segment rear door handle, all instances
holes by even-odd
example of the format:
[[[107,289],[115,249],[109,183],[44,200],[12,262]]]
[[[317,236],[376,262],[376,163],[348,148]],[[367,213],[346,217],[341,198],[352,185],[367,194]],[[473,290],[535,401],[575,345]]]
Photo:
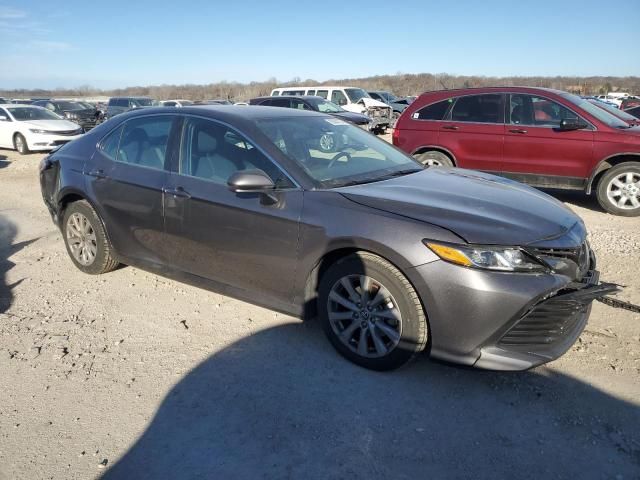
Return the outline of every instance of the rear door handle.
[[[453,130],[458,130],[459,128],[458,126],[454,125],[446,125],[442,127],[442,129]]]
[[[522,134],[526,134],[527,132],[527,130],[523,129],[510,129],[509,132],[513,133]]]
[[[102,169],[96,169],[89,171],[87,174],[90,176],[97,178],[105,179],[108,178],[104,170]]]
[[[172,188],[163,188],[163,193],[174,197],[187,198],[191,198],[191,196],[183,187],[179,186],[178,187]]]

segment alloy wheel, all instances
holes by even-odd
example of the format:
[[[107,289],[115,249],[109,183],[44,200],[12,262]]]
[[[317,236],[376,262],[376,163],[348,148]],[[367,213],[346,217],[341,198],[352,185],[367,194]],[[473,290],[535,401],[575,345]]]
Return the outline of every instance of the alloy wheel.
[[[607,198],[612,204],[621,209],[630,210],[640,208],[640,173],[634,172],[625,172],[618,175],[611,180],[607,186]]]
[[[366,275],[350,275],[343,277],[334,284],[329,295],[327,309],[330,325],[339,340],[353,352],[363,357],[372,358],[378,358],[386,356],[397,346],[402,334],[402,315],[395,300],[387,288],[378,281]]]
[[[73,257],[83,266],[90,266],[95,260],[97,252],[97,241],[95,232],[91,224],[85,215],[76,212],[69,217],[66,227],[66,239]]]

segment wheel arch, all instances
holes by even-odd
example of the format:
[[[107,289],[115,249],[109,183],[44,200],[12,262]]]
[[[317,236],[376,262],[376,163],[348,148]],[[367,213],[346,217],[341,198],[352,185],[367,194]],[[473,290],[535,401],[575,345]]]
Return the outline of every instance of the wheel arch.
[[[412,156],[417,155],[424,153],[428,151],[437,151],[444,154],[448,156],[452,162],[455,167],[458,163],[454,154],[448,149],[441,146],[435,145],[426,145],[416,148],[411,154]]]
[[[640,163],[640,153],[636,152],[625,152],[611,155],[601,160],[594,169],[588,180],[586,188],[586,193],[589,194],[596,188],[600,179],[605,172],[611,168],[619,164],[630,161]]]

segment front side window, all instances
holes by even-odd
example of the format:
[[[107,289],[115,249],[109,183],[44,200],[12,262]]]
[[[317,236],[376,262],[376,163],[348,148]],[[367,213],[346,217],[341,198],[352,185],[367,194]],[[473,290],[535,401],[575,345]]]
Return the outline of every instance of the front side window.
[[[378,181],[395,176],[421,171],[424,167],[407,155],[397,150],[386,142],[343,120],[326,116],[310,116],[255,120],[256,125],[281,152],[303,169],[313,182],[322,188],[332,188],[355,184]]]
[[[183,129],[180,158],[180,170],[182,174],[207,180],[226,186],[228,179],[235,173],[243,170],[260,169],[267,174],[278,188],[289,188],[293,185],[279,168],[257,149],[251,142],[234,130],[210,120],[195,118],[188,118],[185,122]]]
[[[332,102],[340,106],[348,104],[347,99],[343,92],[339,90],[334,90],[332,93],[331,98],[331,102]]]
[[[169,135],[174,117],[173,115],[158,115],[160,116],[144,117],[130,120],[125,123],[117,155],[117,161],[159,170],[164,169],[165,157]]]
[[[503,123],[503,104],[502,100],[503,96],[500,94],[486,94],[482,95],[474,95],[459,97],[456,100],[451,112],[451,121],[482,123]]]
[[[291,108],[302,110],[311,110],[305,102],[296,99],[292,99],[291,102]]]
[[[412,118],[422,120],[441,120],[444,118],[453,102],[453,99],[447,99],[424,107],[413,114]]]
[[[538,126],[559,127],[561,121],[565,119],[572,120],[578,119],[578,116],[570,110],[562,105],[546,98],[533,95],[519,94],[511,94],[510,99],[509,111],[510,113],[510,123],[519,125]]]

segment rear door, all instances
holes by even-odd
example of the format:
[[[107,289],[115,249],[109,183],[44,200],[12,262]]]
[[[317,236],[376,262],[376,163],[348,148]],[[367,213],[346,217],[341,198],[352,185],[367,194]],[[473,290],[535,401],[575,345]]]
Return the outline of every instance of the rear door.
[[[448,114],[448,118],[441,122],[439,126],[438,144],[453,153],[459,167],[494,172],[499,172],[501,168],[504,142],[504,101],[505,95],[499,94],[480,94],[457,97]]]
[[[186,116],[182,132],[179,172],[171,173],[165,196],[165,214],[166,230],[176,250],[171,261],[176,268],[235,287],[253,291],[281,301],[290,301],[297,260],[299,220],[302,208],[303,193],[281,170],[244,136],[228,126],[208,119]],[[239,194],[229,190],[227,184],[228,178],[239,170],[259,168],[270,176],[276,185],[275,200],[256,193]]]
[[[508,120],[505,136],[503,171],[505,176],[538,186],[555,186],[569,188],[583,188],[585,178],[589,177],[593,154],[594,127],[570,131],[560,131],[559,126],[562,119],[577,119],[579,115],[561,104],[543,96],[515,93],[509,95],[509,101],[507,110]]]
[[[102,217],[113,245],[117,252],[126,257],[164,264],[171,252],[166,250],[163,215],[163,188],[166,184],[168,175],[165,166],[169,160],[171,132],[179,117],[172,114],[158,114],[131,119],[112,131],[103,139],[91,160],[86,163],[85,170],[87,189]]]

